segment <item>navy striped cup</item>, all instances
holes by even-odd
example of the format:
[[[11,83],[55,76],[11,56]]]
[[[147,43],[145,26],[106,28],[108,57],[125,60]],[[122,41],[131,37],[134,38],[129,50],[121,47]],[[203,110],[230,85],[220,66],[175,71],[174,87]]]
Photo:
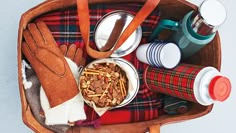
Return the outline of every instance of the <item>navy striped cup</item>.
[[[171,69],[175,67],[179,64],[181,58],[181,54],[180,50],[177,45],[173,43],[169,43],[161,41],[154,41],[154,42],[146,44],[144,44],[138,47],[136,51],[136,55],[139,61],[148,64],[152,66],[158,67],[162,67],[167,69]]]

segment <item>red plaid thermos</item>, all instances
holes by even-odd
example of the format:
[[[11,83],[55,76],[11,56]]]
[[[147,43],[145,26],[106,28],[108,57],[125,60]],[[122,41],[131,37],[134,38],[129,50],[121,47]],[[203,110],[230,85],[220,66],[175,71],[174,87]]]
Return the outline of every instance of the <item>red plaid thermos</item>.
[[[180,64],[175,69],[169,70],[162,68],[158,68],[149,66],[145,71],[144,76],[144,80],[145,84],[150,90],[161,93],[176,97],[201,104],[202,105],[209,105],[218,101],[222,101],[226,100],[229,96],[231,91],[231,84],[228,78],[224,77],[218,70],[213,67],[206,67],[194,65],[186,64]]]

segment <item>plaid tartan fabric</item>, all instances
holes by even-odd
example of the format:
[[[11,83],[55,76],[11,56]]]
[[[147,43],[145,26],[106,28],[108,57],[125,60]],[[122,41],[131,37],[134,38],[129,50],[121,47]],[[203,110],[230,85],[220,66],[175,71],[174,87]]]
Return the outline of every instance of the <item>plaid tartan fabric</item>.
[[[194,82],[195,79],[198,73],[203,67],[201,66],[186,64],[181,64],[172,70],[163,69],[163,68],[148,67],[145,72],[145,83],[148,88],[153,91],[162,93],[176,97],[190,101],[197,102],[195,97],[194,96],[193,88]]]
[[[67,45],[74,44],[81,48],[85,48],[84,45],[81,35],[79,27],[79,21],[77,15],[77,11],[75,7],[73,8],[72,6],[72,8],[54,12],[44,15],[39,18],[38,18],[34,21],[44,21],[48,26],[58,45],[62,45],[63,44]],[[136,4],[98,4],[94,5],[90,5],[90,43],[95,49],[95,43],[93,39],[94,37],[94,30],[97,23],[104,15],[112,11],[119,10],[123,10],[128,12],[133,15],[135,15],[138,10],[142,7],[142,5]],[[143,33],[142,34],[143,37],[141,42],[143,43],[146,42],[152,31],[158,23],[159,21],[159,13],[158,9],[155,9],[149,16],[145,21],[141,24]],[[85,52],[84,56],[87,57],[87,55]]]
[[[77,122],[77,125],[87,125],[99,123],[102,124],[110,124],[123,123],[143,121],[150,120],[154,119],[158,117],[158,111],[161,107],[162,103],[160,98],[158,94],[153,92],[146,88],[143,82],[142,78],[143,72],[147,66],[147,65],[140,62],[136,59],[135,50],[134,52],[122,58],[127,60],[133,64],[139,72],[140,76],[140,88],[138,94],[132,102],[126,106],[121,108],[108,111],[101,117],[96,114],[93,109],[86,105],[85,106],[85,111],[87,116],[87,120]],[[53,35],[58,45],[67,44],[65,45],[76,44],[76,46],[84,49],[84,55],[87,59],[87,64],[91,60],[86,53],[83,41],[82,40],[78,24],[79,21],[77,17],[77,13],[76,8],[71,8],[69,9],[61,10],[53,12],[43,15],[34,21],[43,21],[47,24]],[[112,11],[117,10],[124,10],[134,15],[143,6],[138,4],[110,4],[108,5],[104,4],[99,5],[90,5],[90,11],[91,33],[90,43],[94,45],[93,34],[95,26],[102,16]],[[142,24],[143,38],[142,36],[141,44],[147,43],[147,40],[150,35],[152,31],[158,23],[159,19],[159,12],[156,8]]]

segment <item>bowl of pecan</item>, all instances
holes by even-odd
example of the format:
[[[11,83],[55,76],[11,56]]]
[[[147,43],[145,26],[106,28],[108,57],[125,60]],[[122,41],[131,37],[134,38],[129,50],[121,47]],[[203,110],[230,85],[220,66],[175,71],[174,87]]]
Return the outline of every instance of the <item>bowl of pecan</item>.
[[[126,105],[131,102],[136,95],[138,91],[139,87],[139,77],[137,72],[133,65],[127,61],[121,58],[107,58],[105,59],[101,59],[93,61],[90,63],[82,70],[81,75],[79,81],[79,88],[84,99],[86,103],[92,107],[93,107],[94,104],[97,108],[102,108],[107,107],[111,109],[121,107]]]

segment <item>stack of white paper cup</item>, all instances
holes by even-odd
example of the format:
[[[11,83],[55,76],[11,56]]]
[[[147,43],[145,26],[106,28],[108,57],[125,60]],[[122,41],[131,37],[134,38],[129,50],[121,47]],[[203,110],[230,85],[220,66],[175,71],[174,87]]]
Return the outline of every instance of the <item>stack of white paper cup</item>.
[[[181,54],[180,50],[176,44],[172,43],[167,43],[158,41],[154,41],[154,42],[146,44],[144,44],[138,47],[136,51],[136,55],[139,61],[148,64],[152,66],[159,67],[163,67],[169,69],[171,69],[175,67],[179,64],[181,58]]]

